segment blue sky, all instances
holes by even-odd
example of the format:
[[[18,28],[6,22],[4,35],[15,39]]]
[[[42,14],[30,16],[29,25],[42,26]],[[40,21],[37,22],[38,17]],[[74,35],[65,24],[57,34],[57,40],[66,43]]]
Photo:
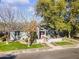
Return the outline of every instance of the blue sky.
[[[22,11],[29,21],[33,19],[34,17],[35,12],[35,8],[34,8],[36,4],[37,0],[1,0],[2,5],[3,4],[7,4],[7,3],[11,5],[11,7],[15,9],[16,10],[18,10]],[[41,18],[39,17],[35,17],[35,19],[39,20]]]

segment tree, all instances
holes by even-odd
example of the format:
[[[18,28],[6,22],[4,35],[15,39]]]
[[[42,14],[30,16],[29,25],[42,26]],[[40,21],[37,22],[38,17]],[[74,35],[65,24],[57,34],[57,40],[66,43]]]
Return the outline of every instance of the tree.
[[[29,34],[28,43],[28,47],[32,45],[32,44],[35,40],[37,37],[36,33],[37,29],[37,22],[34,20],[30,21],[32,22],[28,22],[26,21],[22,23],[23,27],[22,26],[22,31],[27,32]]]
[[[68,2],[68,5],[70,9],[68,12],[69,14],[70,12],[69,18],[68,18],[70,23],[72,27],[71,33],[73,33],[70,35],[75,35],[76,32],[78,32],[78,24],[79,22],[76,21],[79,19],[78,17],[79,13],[79,0],[70,0],[72,1]]]
[[[37,25],[37,23],[34,19],[32,20],[30,21],[32,22],[28,22],[27,19],[27,15],[25,14],[26,12],[23,13],[21,10],[20,11],[19,9],[17,14],[21,21],[22,19],[22,21],[17,23],[20,25],[16,27],[19,27],[21,29],[19,30],[25,32],[29,34],[28,36],[30,37],[27,39],[28,40],[27,44],[28,42],[28,46],[32,45],[32,44],[36,38]],[[25,41],[26,41],[27,40],[25,40]]]
[[[14,21],[15,13],[15,11],[7,4],[5,5],[0,6],[0,17],[1,21],[3,24],[4,32],[8,32],[8,34],[6,38],[6,41],[8,41],[10,32],[12,29]]]
[[[36,38],[37,40],[37,33],[36,35],[37,29],[37,22],[34,20],[32,20],[29,25],[31,25],[29,27],[30,39],[30,45],[32,45],[32,43],[33,43]]]
[[[39,0],[37,4],[36,9],[37,15],[43,17],[44,21],[46,24],[47,25],[58,30],[58,29],[63,30],[65,29],[69,31],[70,33],[71,31],[73,26],[71,26],[77,24],[76,21],[76,17],[79,12],[79,0],[70,0],[72,1],[68,0],[67,1],[65,0]],[[67,18],[67,19],[66,20],[66,18]]]
[[[47,25],[50,27],[54,28],[58,30],[59,29],[63,30],[66,26],[66,24],[64,22],[64,17],[63,16],[66,12],[65,8],[66,6],[66,1],[64,0],[57,0],[59,1],[53,0],[45,0],[47,1],[43,0],[39,0],[37,4],[36,11],[37,11],[37,15],[39,15],[44,18],[44,21],[46,24]],[[60,26],[59,27],[59,25],[60,25]],[[62,26],[61,27],[61,25],[62,25]]]

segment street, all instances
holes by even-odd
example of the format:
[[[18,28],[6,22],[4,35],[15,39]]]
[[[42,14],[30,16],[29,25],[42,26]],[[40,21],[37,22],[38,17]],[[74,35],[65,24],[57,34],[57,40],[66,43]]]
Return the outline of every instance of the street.
[[[79,48],[74,48],[72,49],[67,49],[63,50],[51,51],[44,52],[32,53],[27,53],[15,55],[10,55],[0,56],[0,59],[79,59]]]

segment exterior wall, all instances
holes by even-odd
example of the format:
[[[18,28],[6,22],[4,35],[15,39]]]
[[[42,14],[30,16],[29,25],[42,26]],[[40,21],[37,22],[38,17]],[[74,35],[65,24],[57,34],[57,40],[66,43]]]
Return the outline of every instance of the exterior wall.
[[[38,39],[40,39],[45,36],[46,38],[46,34],[47,30],[43,28],[44,29],[37,28],[37,33]]]
[[[55,42],[60,42],[64,39],[62,38],[52,38],[47,40],[48,43]],[[38,42],[36,43],[44,43],[47,42],[42,39],[40,39],[36,41]]]
[[[21,39],[20,37],[20,40],[27,39],[28,38],[28,34],[24,32],[21,32],[20,35]]]
[[[10,40],[14,40],[15,39],[14,32],[10,32]]]
[[[49,32],[48,34],[48,30],[47,30],[43,28],[44,29],[37,28],[37,34],[38,36],[37,43],[44,43],[46,41],[43,39],[47,39],[45,40],[50,43],[53,42],[59,42],[63,40],[63,38],[51,38]],[[56,30],[53,30],[53,33],[52,35],[56,34],[54,32]],[[41,32],[44,32],[44,34],[41,34]],[[51,31],[50,33],[52,33]]]
[[[21,38],[19,40],[27,39],[28,38],[28,34],[24,32],[20,32],[19,38]],[[10,32],[10,40],[15,40],[15,35],[14,33],[16,32]],[[17,39],[19,37],[17,36],[16,36]]]

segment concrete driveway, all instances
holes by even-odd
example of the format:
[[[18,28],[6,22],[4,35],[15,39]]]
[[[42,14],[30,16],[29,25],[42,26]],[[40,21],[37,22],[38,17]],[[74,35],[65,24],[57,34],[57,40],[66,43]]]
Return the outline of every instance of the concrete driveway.
[[[0,56],[0,59],[79,59],[79,48],[74,48],[72,49],[67,49],[54,51],[48,51],[44,52],[30,53],[26,53],[15,55],[4,55]]]

